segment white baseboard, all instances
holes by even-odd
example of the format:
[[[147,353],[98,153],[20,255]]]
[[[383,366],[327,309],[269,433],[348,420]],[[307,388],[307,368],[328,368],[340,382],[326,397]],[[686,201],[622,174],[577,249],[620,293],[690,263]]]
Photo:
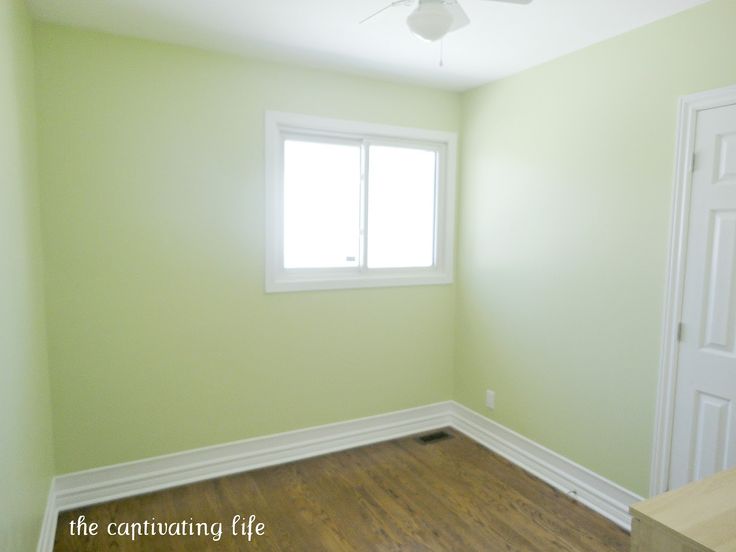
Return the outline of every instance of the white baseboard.
[[[566,494],[574,492],[574,498],[591,509],[599,513],[629,532],[631,528],[631,518],[628,511],[629,505],[643,500],[643,498],[578,464],[469,409],[458,403],[453,401],[451,405],[452,426],[459,431]]]
[[[37,552],[52,552],[55,538],[58,515],[59,510],[56,505],[55,478],[50,482],[50,488],[45,509],[37,548]]]
[[[58,512],[136,495],[344,450],[448,426],[454,428],[565,493],[575,490],[579,501],[624,528],[630,529],[629,505],[643,499],[581,466],[472,411],[452,400],[406,410],[251,439],[57,476],[53,482],[37,552],[52,552]]]
[[[449,402],[430,405],[374,416],[224,444],[58,476],[55,488],[57,508],[62,511],[121,498],[279,464],[285,463],[383,441],[449,425],[451,420]]]

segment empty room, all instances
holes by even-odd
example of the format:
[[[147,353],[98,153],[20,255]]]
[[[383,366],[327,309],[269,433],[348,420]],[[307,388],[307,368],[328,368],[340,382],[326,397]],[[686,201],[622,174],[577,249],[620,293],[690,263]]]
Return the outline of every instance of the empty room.
[[[0,0],[0,552],[185,551],[736,552],[736,0]]]

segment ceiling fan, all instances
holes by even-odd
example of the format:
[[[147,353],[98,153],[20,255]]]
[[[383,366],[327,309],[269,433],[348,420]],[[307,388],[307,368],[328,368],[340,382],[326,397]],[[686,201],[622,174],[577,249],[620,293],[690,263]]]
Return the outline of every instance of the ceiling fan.
[[[412,33],[425,40],[433,42],[441,39],[449,33],[464,27],[470,23],[470,19],[457,0],[397,0],[362,20],[361,24],[375,17],[388,9],[399,6],[411,6],[416,4],[415,9],[408,15],[407,24]],[[498,2],[517,4],[529,4],[533,0],[488,0]]]

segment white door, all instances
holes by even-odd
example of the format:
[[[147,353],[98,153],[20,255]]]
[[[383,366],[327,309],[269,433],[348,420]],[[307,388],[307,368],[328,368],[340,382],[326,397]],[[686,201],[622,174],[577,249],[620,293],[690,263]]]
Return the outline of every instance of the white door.
[[[736,105],[699,111],[697,120],[684,289],[669,486],[675,488],[727,468],[736,466]]]

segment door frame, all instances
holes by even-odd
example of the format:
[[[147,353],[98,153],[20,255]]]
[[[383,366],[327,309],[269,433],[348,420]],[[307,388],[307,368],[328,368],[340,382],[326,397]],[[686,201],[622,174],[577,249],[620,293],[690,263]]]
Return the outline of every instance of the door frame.
[[[686,96],[680,98],[676,148],[674,185],[663,319],[659,374],[657,392],[650,479],[650,497],[668,491],[669,482],[676,385],[678,368],[679,328],[681,320],[686,262],[688,229],[694,156],[695,135],[698,113],[704,110],[736,104],[736,85]]]

